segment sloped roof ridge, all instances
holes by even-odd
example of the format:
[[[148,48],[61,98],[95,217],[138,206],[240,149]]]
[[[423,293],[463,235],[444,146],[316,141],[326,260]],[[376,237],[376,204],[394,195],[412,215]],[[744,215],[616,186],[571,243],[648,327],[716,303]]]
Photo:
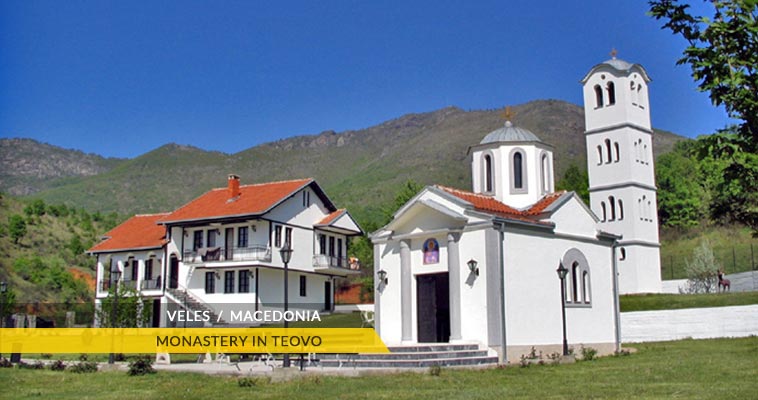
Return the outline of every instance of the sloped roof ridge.
[[[316,180],[313,178],[301,178],[299,179],[293,179],[276,181],[268,182],[264,182],[248,184],[240,185],[240,188],[245,188],[257,186],[270,185],[298,182],[311,182]],[[228,190],[228,187],[220,187],[216,188],[213,188],[208,191]]]

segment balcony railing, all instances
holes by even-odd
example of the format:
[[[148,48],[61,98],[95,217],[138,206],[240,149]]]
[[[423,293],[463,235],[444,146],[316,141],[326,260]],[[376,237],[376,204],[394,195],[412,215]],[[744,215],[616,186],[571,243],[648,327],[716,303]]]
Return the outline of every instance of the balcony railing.
[[[161,280],[162,279],[158,278],[157,279],[143,280],[141,282],[141,290],[156,290],[161,288]]]
[[[321,254],[322,255],[313,255],[313,266],[315,269],[334,268],[340,268],[350,270],[358,270],[360,266],[356,263],[351,263],[349,258],[345,257],[341,257],[325,255]]]
[[[266,246],[258,245],[242,248],[236,247],[232,248],[218,247],[203,248],[190,251],[185,251],[183,259],[184,263],[193,263],[233,261],[258,261],[271,262],[271,249]]]

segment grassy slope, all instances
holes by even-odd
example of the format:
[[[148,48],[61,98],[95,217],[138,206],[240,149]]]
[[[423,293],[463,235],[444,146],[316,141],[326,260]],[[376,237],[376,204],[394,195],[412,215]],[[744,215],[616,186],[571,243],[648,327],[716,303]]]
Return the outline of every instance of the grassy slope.
[[[755,383],[758,379],[758,337],[740,339],[688,340],[673,342],[637,344],[638,352],[627,356],[611,357],[568,365],[560,365],[464,370],[444,369],[439,377],[423,373],[377,374],[358,378],[319,376],[308,376],[281,383],[262,383],[253,387],[239,387],[236,377],[211,376],[188,373],[159,373],[151,376],[130,377],[124,372],[105,372],[81,375],[63,372],[0,369],[0,387],[13,389],[13,398],[100,399],[163,399],[214,398],[222,394],[226,398],[299,399],[327,398],[338,399],[434,399],[490,398],[671,398],[704,399],[755,398]]]
[[[696,308],[717,307],[758,304],[758,292],[740,292],[742,293],[696,294],[681,295],[679,294],[658,294],[628,295],[620,296],[620,306],[621,312]]]
[[[706,228],[695,228],[685,232],[663,229],[661,233],[661,264],[662,276],[663,280],[674,279],[682,279],[686,278],[685,268],[687,260],[691,259],[693,251],[704,239],[709,241],[716,257],[727,274],[751,270],[751,242],[753,246],[755,265],[758,269],[758,239],[752,237],[751,232],[748,228],[737,226],[713,226]],[[719,265],[713,268],[718,269]]]

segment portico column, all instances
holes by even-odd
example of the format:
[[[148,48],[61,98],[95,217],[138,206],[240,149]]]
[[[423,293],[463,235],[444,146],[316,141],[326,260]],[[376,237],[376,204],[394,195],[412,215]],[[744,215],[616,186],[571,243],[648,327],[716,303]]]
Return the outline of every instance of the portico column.
[[[458,232],[452,232],[447,234],[448,256],[449,290],[450,335],[449,341],[459,341],[462,339],[461,330],[461,297],[460,285],[461,273],[460,268],[461,268],[459,252],[459,242],[461,234]]]
[[[410,239],[400,241],[401,281],[401,289],[402,341],[407,342],[412,341],[412,296],[411,283],[412,277],[411,268],[410,245]]]

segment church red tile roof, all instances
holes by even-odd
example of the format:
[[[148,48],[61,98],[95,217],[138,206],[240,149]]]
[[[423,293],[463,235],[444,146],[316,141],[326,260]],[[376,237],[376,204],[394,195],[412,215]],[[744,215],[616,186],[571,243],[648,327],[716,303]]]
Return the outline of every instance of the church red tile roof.
[[[544,212],[543,211],[567,192],[564,191],[548,194],[532,205],[528,208],[521,210],[515,208],[507,205],[490,196],[438,185],[436,187],[465,201],[471,204],[476,210],[505,217],[507,218],[539,223],[534,217]]]
[[[169,215],[168,213],[154,214],[136,215],[111,230],[104,235],[105,239],[88,250],[90,253],[109,252],[119,250],[131,250],[136,249],[159,248],[165,244],[166,228],[162,225],[158,225],[157,221]]]
[[[329,225],[346,212],[346,209],[338,209],[328,215],[316,224],[314,225]]]
[[[159,223],[167,223],[185,221],[211,219],[225,217],[260,214],[265,212],[303,187],[313,182],[313,178],[296,180],[274,182],[239,186],[240,195],[231,198],[227,187],[214,189],[191,201],[162,219]]]

